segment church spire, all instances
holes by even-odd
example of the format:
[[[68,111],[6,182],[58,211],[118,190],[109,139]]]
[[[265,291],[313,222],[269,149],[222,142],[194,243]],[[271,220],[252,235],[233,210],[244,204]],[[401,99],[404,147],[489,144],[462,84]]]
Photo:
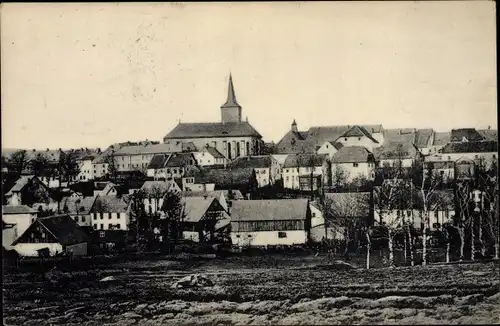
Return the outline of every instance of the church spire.
[[[221,108],[237,107],[241,108],[241,107],[237,102],[233,85],[232,76],[230,72],[228,90],[228,94],[227,99],[225,104],[223,104]]]

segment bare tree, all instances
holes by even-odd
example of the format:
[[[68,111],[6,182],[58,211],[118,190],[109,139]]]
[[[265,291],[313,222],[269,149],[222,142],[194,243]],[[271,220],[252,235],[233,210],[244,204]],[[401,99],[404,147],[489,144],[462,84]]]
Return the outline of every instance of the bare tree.
[[[48,179],[49,175],[48,171],[49,166],[48,161],[46,157],[40,153],[39,153],[31,160],[30,165],[32,174],[40,178],[47,177]]]
[[[104,161],[106,165],[107,163],[107,173],[112,179],[115,184],[117,182],[117,178],[118,164],[116,163],[115,152],[116,151],[112,150],[110,155],[106,156],[105,160]]]
[[[499,259],[499,240],[500,235],[499,224],[498,201],[499,190],[498,185],[498,163],[495,158],[488,167],[486,164],[481,164],[477,172],[478,184],[482,197],[481,210],[479,215],[480,217],[479,231],[480,229],[481,250],[484,257],[485,252],[482,229],[484,227],[486,235],[493,245],[493,252],[495,261]],[[484,226],[483,224],[483,216],[484,217]]]
[[[182,237],[182,225],[185,219],[186,214],[185,205],[182,201],[180,193],[172,191],[167,191],[164,195],[163,199],[163,203],[161,209],[164,214],[164,220],[163,218],[160,224],[161,226],[161,231],[163,238],[163,245],[164,249],[168,249],[169,251],[173,249],[170,245],[170,237],[174,240],[173,246],[175,246],[178,240],[178,239]]]
[[[28,156],[26,150],[20,150],[13,153],[12,153],[7,162],[9,166],[9,168],[18,173],[18,174],[22,174],[28,166],[29,162],[30,161]]]
[[[340,165],[336,164],[335,165],[334,169],[333,167],[332,180],[332,185],[334,189],[339,189],[345,186],[347,183],[349,176],[349,172],[345,171]]]

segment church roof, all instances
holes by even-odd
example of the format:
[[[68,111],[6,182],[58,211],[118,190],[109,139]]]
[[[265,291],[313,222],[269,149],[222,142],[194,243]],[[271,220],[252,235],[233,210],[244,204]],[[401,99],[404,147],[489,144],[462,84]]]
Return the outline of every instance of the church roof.
[[[237,102],[233,84],[231,73],[229,77],[228,94],[227,99],[225,103],[225,104],[222,105],[221,108],[236,107],[241,107]]]
[[[224,123],[220,122],[216,122],[212,123],[180,123],[163,138],[166,139],[193,138],[231,137],[248,137],[246,136],[262,138],[262,136],[247,122],[228,122]]]

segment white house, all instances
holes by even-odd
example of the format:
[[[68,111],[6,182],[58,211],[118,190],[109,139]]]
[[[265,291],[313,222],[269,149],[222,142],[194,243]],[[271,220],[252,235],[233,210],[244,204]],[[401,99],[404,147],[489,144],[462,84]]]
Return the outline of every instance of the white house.
[[[3,240],[3,245],[6,249],[10,249],[14,240],[25,232],[32,223],[36,220],[37,216],[37,211],[34,209],[24,205],[11,206],[9,205],[3,205],[2,208],[2,217],[3,223],[10,225],[10,228],[4,229],[2,234]]]
[[[246,168],[253,168],[255,172],[257,181],[259,187],[263,187],[274,184],[277,175],[273,175],[273,171],[275,174],[277,170],[273,170],[273,160],[271,156],[248,156],[244,157],[239,157],[234,160],[230,165],[231,169]]]
[[[326,154],[331,158],[339,149],[343,147],[343,144],[339,142],[331,141],[325,141],[318,149],[316,152],[318,154]]]
[[[203,147],[200,151],[194,152],[193,153],[197,163],[200,166],[214,166],[212,165],[224,166],[228,164],[229,160],[221,153],[215,148],[207,145]]]
[[[5,195],[8,205],[14,206],[26,204],[27,205],[33,205],[32,201],[35,201],[43,199],[47,201],[51,200],[50,199],[49,194],[49,189],[38,177],[31,175],[22,175]]]
[[[304,244],[308,241],[311,219],[311,213],[307,199],[285,199],[281,200],[248,200],[234,201],[231,210],[231,238],[233,245],[241,247],[253,246],[255,247],[283,245],[297,245]]]
[[[53,215],[53,216],[37,218],[23,233],[23,234],[16,239],[13,244],[13,249],[17,251],[21,256],[38,256],[39,250],[48,249],[50,256],[62,253],[77,255],[87,255],[87,246],[89,242],[89,238],[85,232],[67,215]]]
[[[148,166],[147,172],[148,176],[153,177],[156,179],[161,179],[168,180],[173,179],[182,178],[189,167],[196,166],[196,159],[192,153],[173,153],[168,155],[162,154],[155,155]]]
[[[327,154],[289,154],[287,157],[283,166],[283,182],[284,188],[308,190],[310,189],[310,182],[311,174],[313,177],[313,187],[316,188],[322,184],[326,184],[327,180],[327,175],[329,167],[328,156]]]
[[[373,137],[370,132],[369,132],[362,126],[355,125],[353,126],[339,137],[339,138],[334,141],[340,143],[345,147],[358,146],[365,147],[368,151],[372,152],[374,148],[381,146],[382,144]]]
[[[163,204],[163,198],[167,192],[172,192],[181,193],[181,189],[174,180],[167,180],[165,181],[146,181],[141,188],[145,195],[144,202],[144,206],[147,213],[152,214],[156,214],[161,208]]]
[[[94,196],[99,196],[97,195],[106,196],[115,196],[118,194],[118,190],[116,185],[111,182],[95,182],[94,185]]]
[[[340,169],[345,172],[345,181],[350,182],[357,177],[364,177],[368,179],[374,179],[375,175],[375,161],[372,153],[368,151],[365,147],[359,146],[348,146],[346,147],[342,147],[332,158],[332,178],[335,179],[335,174],[338,169]]]
[[[80,226],[91,226],[92,224],[91,216],[90,211],[94,205],[94,204],[98,196],[90,196],[86,197],[77,198],[73,197],[65,197],[61,203],[63,213],[67,214]]]
[[[75,181],[86,182],[84,181],[89,181],[94,179],[93,166],[93,162],[96,157],[96,155],[87,155],[78,160],[79,172],[79,174],[75,177]]]
[[[402,142],[400,143],[388,143],[381,147],[375,149],[373,153],[375,158],[378,162],[378,167],[388,166],[392,167],[397,166],[401,163],[401,167],[410,167],[416,162],[420,162],[422,159],[422,155],[416,146],[412,143],[406,143]]]
[[[90,220],[94,230],[127,230],[130,222],[129,209],[129,205],[123,198],[119,198],[115,196],[107,196],[99,195],[95,200],[93,205],[90,210]]]

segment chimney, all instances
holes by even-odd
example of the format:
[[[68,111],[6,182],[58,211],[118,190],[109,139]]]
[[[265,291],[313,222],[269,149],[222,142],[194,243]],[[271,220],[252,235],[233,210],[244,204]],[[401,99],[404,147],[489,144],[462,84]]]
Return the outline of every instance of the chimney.
[[[294,118],[292,125],[291,126],[291,131],[294,132],[298,132],[297,124]]]

